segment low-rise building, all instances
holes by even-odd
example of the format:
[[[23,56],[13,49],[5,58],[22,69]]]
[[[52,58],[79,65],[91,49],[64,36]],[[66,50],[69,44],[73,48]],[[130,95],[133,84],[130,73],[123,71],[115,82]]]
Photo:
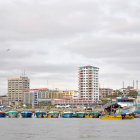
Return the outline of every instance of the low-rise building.
[[[59,92],[63,94],[63,98],[61,99],[72,99],[76,92],[77,94],[77,91],[72,90],[69,90],[65,91],[61,91]]]
[[[135,98],[129,97],[117,97],[116,99],[116,103],[120,105],[122,107],[130,107],[134,106],[135,102]]]
[[[24,98],[24,103],[27,104],[34,105],[38,105],[39,101],[39,100],[48,99],[61,99],[63,98],[63,94],[58,91],[54,90],[50,90],[46,88],[41,88],[43,89],[25,89]]]
[[[99,98],[101,99],[107,97],[105,96],[109,96],[113,94],[113,89],[107,88],[100,88],[99,91]]]
[[[61,106],[64,105],[62,106],[67,105],[72,105],[76,106],[80,105],[84,106],[87,105],[85,106],[89,105],[87,106],[96,105],[98,104],[93,101],[95,100],[85,100],[77,99],[79,100],[73,99],[64,99],[66,100],[62,99],[55,99],[54,101],[54,105],[59,105]]]
[[[33,105],[37,105],[42,102],[43,104],[43,102],[47,102],[49,101],[50,103],[50,99],[53,103],[54,101],[54,99],[72,99],[73,95],[78,91],[62,91],[54,90],[50,90],[46,88],[41,88],[43,89],[25,89],[24,98],[24,102],[27,106],[27,104]]]
[[[8,96],[6,95],[2,95],[4,96],[0,96],[0,104],[3,105],[8,105]]]

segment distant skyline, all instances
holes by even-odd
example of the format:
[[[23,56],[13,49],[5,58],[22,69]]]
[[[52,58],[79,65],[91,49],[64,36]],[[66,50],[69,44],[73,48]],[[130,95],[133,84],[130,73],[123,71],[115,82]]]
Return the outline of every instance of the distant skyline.
[[[139,80],[140,70],[139,61],[140,63],[140,14],[140,0],[129,0],[125,1],[119,0],[79,0],[77,1],[73,0],[69,1],[63,0],[19,0],[4,0],[0,2],[0,94],[7,94],[8,78],[19,77],[25,71],[27,76],[31,79],[31,88],[49,88],[53,89],[56,88],[65,90],[68,89],[78,90],[78,67],[89,65],[95,66],[100,68],[99,73],[99,82],[101,87],[106,87],[116,89],[123,87],[123,81],[125,82],[125,86],[133,85],[133,80]]]

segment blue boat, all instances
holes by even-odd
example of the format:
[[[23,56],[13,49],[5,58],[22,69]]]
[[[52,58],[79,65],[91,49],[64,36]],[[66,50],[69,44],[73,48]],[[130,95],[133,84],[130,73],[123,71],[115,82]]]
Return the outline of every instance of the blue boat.
[[[63,112],[62,117],[65,118],[72,118],[73,112]]]
[[[1,111],[0,112],[0,118],[5,118],[6,117],[6,113]]]
[[[138,108],[133,112],[134,114],[135,119],[136,118],[140,118],[140,109]]]
[[[48,114],[48,118],[58,118],[59,116],[59,112],[57,111],[50,111]]]
[[[23,110],[21,113],[22,118],[31,118],[33,113],[30,111]]]
[[[47,113],[44,111],[36,111],[35,114],[36,117],[39,118],[46,118],[47,117]]]

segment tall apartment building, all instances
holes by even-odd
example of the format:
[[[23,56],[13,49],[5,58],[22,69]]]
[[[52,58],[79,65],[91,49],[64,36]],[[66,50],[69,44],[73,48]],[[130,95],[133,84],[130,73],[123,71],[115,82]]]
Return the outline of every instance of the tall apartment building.
[[[85,100],[93,100],[94,102],[98,102],[99,98],[99,79],[98,75],[99,69],[98,67],[88,66],[83,66],[85,67],[80,67],[79,70],[79,89],[80,99]]]
[[[23,103],[24,99],[24,89],[29,89],[30,87],[30,81],[28,77],[22,77],[18,78],[9,78],[8,81],[8,95],[9,105],[20,105],[18,104]]]

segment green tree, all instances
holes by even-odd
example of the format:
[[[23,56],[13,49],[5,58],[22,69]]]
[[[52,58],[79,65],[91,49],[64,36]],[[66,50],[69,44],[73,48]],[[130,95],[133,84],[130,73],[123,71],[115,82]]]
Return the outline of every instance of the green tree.
[[[128,94],[126,95],[129,96],[136,98],[138,93],[138,91],[136,90],[130,90]]]
[[[121,91],[117,90],[116,90],[113,92],[113,96],[116,97],[123,94]]]
[[[102,99],[101,102],[102,100],[102,105],[104,105],[110,101],[106,99]]]

